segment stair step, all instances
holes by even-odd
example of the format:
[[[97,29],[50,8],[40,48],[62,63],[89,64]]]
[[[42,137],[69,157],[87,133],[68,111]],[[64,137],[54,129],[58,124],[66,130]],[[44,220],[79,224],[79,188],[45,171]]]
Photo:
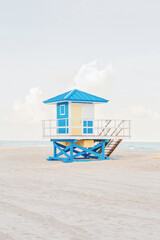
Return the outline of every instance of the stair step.
[[[110,141],[107,145],[106,143],[105,152],[105,156],[110,156],[112,153],[120,143],[122,140],[123,139],[120,139],[116,140],[110,140]]]

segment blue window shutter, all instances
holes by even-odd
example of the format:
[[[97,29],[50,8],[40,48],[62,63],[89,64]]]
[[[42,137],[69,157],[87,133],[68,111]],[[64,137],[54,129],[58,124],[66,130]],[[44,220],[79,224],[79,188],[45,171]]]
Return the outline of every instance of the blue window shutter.
[[[88,128],[88,133],[91,134],[93,133],[93,128]]]
[[[86,134],[87,132],[87,128],[83,128],[83,133]]]
[[[83,121],[83,126],[86,127],[87,125],[87,121]]]
[[[88,127],[93,127],[93,121],[88,121]]]

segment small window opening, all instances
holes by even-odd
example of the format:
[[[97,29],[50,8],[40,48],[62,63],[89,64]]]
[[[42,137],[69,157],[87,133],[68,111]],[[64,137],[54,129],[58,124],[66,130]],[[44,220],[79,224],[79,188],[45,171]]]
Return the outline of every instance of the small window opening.
[[[65,105],[60,105],[60,115],[65,115]]]

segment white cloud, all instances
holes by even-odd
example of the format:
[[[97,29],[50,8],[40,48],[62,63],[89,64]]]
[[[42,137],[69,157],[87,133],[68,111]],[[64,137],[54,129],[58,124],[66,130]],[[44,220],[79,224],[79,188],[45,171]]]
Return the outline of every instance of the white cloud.
[[[148,119],[155,120],[160,120],[160,113],[156,112],[155,112],[150,109],[145,108],[143,105],[135,105],[137,106],[133,106],[131,110],[132,110],[132,114],[133,118],[138,119],[143,119],[150,120]]]
[[[52,105],[47,105],[43,103],[44,97],[42,91],[37,87],[35,88],[31,88],[28,94],[22,99],[18,101],[14,101],[13,104],[13,108],[11,112],[6,116],[1,116],[0,119],[0,135],[1,139],[8,140],[42,140],[42,124],[41,120],[50,119],[55,117],[54,113],[55,109]]]
[[[92,92],[96,94],[102,95],[105,93],[106,96],[106,91],[108,91],[113,81],[113,75],[114,73],[113,66],[110,64],[103,66],[102,66],[101,62],[97,61],[94,61],[87,64],[81,66],[77,73],[77,74],[74,79],[74,87],[82,90]]]
[[[125,107],[125,105],[120,107],[119,108],[118,110],[114,109],[112,110],[115,111],[116,111],[117,117],[120,118],[126,119],[130,119],[134,121],[141,121],[150,120],[160,120],[160,112],[157,112],[153,111],[149,108],[148,108],[142,104],[138,104],[140,105],[132,105],[129,107]]]
[[[43,102],[44,98],[41,90],[37,87],[35,88],[31,88],[29,92],[23,100],[15,101],[13,105],[13,119],[19,122],[23,122],[36,123],[40,122],[41,120],[46,118],[48,114],[48,110],[46,106]]]

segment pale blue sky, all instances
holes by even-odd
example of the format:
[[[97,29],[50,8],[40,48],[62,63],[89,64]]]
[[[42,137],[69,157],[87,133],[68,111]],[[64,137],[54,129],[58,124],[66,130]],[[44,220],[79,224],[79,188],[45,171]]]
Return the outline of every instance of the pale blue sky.
[[[111,64],[113,71],[112,76],[107,77],[102,86],[102,95],[111,100],[108,110],[111,115],[115,112],[120,116],[120,111],[128,113],[128,118],[134,118],[136,122],[134,140],[151,140],[145,135],[149,125],[150,132],[154,132],[152,140],[159,140],[157,133],[157,127],[160,133],[160,106],[160,33],[159,29],[160,19],[160,2],[156,0],[151,1],[147,0],[137,0],[133,1],[127,0],[70,0],[66,1],[62,0],[52,1],[51,0],[5,1],[0,0],[0,79],[1,83],[0,96],[0,111],[1,115],[0,122],[2,127],[0,139],[25,139],[25,131],[23,136],[19,133],[23,132],[16,126],[16,136],[11,131],[13,123],[9,120],[13,117],[13,106],[15,101],[25,101],[25,96],[29,93],[30,89],[37,87],[42,91],[42,95],[48,98],[64,91],[74,85],[74,78],[82,66],[90,63],[96,60],[102,69]],[[140,134],[142,127],[137,124],[138,119],[145,121],[150,121],[143,124],[144,128]],[[100,90],[95,89],[94,93],[100,94]],[[154,131],[150,128],[154,120]],[[140,108],[145,112],[141,117]],[[40,135],[36,135],[35,138],[40,138]],[[138,109],[131,112],[130,109]],[[31,130],[33,126],[28,125]],[[37,133],[39,128],[37,123]],[[31,137],[27,135],[28,139]]]

